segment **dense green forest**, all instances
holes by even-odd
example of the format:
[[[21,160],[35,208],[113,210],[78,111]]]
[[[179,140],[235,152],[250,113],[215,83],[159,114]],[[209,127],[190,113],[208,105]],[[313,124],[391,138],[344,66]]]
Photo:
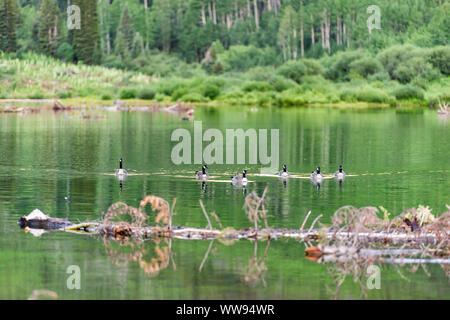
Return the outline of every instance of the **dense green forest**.
[[[448,78],[450,71],[450,28],[448,22],[450,4],[448,0],[378,0],[366,0],[110,0],[0,0],[0,48],[2,60],[30,59],[30,52],[51,57],[65,64],[95,65],[141,73],[154,79],[154,83],[143,89],[136,83],[118,81],[128,88],[122,97],[155,97],[159,100],[182,100],[195,102],[218,101],[290,105],[344,101],[361,101],[381,103],[394,103],[399,100],[410,99],[432,103],[439,97],[447,98]],[[368,19],[375,13],[367,9],[374,3],[380,8],[380,29],[368,28]],[[83,96],[83,92],[67,93],[37,88],[44,96],[61,95]],[[73,4],[80,8],[80,29],[68,27],[68,23],[76,24],[76,10],[67,10]],[[6,86],[2,96],[19,96],[17,87]],[[113,90],[98,93],[106,98],[115,96]]]

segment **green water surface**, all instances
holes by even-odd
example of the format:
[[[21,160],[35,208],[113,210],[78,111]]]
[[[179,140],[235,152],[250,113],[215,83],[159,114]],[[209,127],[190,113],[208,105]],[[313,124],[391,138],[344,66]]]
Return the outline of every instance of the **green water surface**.
[[[326,179],[318,191],[307,178],[290,178],[286,184],[275,177],[258,176],[261,165],[210,164],[208,170],[215,180],[204,185],[193,179],[194,171],[201,169],[198,164],[173,165],[171,159],[173,129],[185,128],[193,132],[193,122],[172,114],[139,112],[91,112],[99,117],[84,118],[80,112],[44,112],[28,115],[0,114],[0,299],[27,299],[34,289],[53,290],[62,299],[333,299],[336,294],[336,285],[326,266],[305,258],[305,245],[293,240],[272,240],[266,252],[265,269],[258,274],[252,266],[256,248],[253,242],[242,240],[230,245],[215,240],[200,272],[200,266],[211,243],[207,241],[184,240],[122,244],[113,241],[105,242],[99,237],[51,231],[38,237],[17,227],[17,220],[37,208],[54,217],[67,218],[74,222],[100,219],[112,203],[119,201],[136,206],[145,195],[154,194],[171,202],[176,197],[174,225],[203,227],[207,224],[198,203],[200,198],[209,212],[216,212],[224,227],[245,228],[251,226],[242,208],[245,196],[254,190],[260,194],[268,187],[266,207],[269,211],[269,226],[298,229],[310,209],[310,220],[323,213],[322,223],[330,223],[332,214],[341,206],[382,206],[395,215],[408,208],[427,205],[437,217],[446,210],[445,205],[450,203],[450,122],[439,118],[435,111],[419,109],[404,113],[394,109],[287,108],[196,107],[194,120],[202,122],[203,130],[213,127],[225,133],[225,129],[280,129],[280,168],[286,162],[289,172],[306,177],[319,165],[325,175],[334,173],[341,163],[349,176],[340,187],[333,179]],[[366,291],[369,299],[450,299],[449,279],[440,265],[427,265],[425,270],[411,266],[378,265],[381,269],[381,288]],[[339,299],[356,299],[365,298],[359,285],[350,274],[340,288]],[[245,190],[217,180],[224,180],[246,167],[251,181]],[[80,266],[81,289],[68,290],[66,270],[71,265]],[[159,250],[167,252],[170,245],[170,263],[159,271],[149,266]],[[113,174],[120,158],[124,157],[124,165],[130,174],[121,189]],[[261,263],[268,242],[258,242],[255,254]]]

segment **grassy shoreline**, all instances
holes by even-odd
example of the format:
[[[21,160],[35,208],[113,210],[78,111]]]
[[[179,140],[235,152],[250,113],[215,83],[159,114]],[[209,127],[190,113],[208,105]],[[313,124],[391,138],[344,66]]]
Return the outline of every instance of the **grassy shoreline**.
[[[218,75],[200,75],[189,78],[170,77],[160,78],[133,71],[126,71],[98,66],[77,65],[65,63],[51,58],[34,54],[29,54],[21,59],[0,55],[0,104],[7,99],[38,100],[58,99],[65,105],[78,106],[84,104],[91,106],[111,106],[116,99],[124,100],[128,105],[146,105],[153,104],[168,105],[182,101],[189,104],[215,106],[266,106],[289,107],[312,106],[364,107],[409,106],[436,106],[438,98],[445,101],[450,99],[450,76],[444,76],[429,82],[422,88],[409,84],[403,84],[390,80],[369,80],[357,77],[349,81],[331,81],[320,74],[306,75],[297,82],[281,75],[274,69],[258,67],[244,73],[234,73]]]

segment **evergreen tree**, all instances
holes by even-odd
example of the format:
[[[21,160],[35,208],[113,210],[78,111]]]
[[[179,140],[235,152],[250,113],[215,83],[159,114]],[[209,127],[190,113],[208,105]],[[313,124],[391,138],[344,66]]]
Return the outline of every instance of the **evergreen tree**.
[[[41,52],[47,55],[55,56],[59,44],[59,40],[61,32],[60,23],[60,13],[58,8],[54,0],[43,0],[40,7],[40,15],[38,27],[38,35],[39,45]]]
[[[87,64],[92,64],[99,63],[101,60],[100,37],[98,15],[97,8],[97,1],[93,0],[74,0],[73,4],[80,7],[81,15],[81,29],[75,29],[73,36],[73,47],[75,51],[76,60],[81,61]]]
[[[19,13],[18,9],[17,0],[1,0],[0,3],[0,51],[9,52],[15,52],[17,49],[17,34],[16,30]]]
[[[123,40],[126,47],[127,51],[131,51],[132,49],[135,36],[135,31],[129,14],[128,5],[126,4],[123,10],[121,18],[121,21],[117,31],[117,38],[115,39],[121,38],[121,42]],[[116,39],[116,43],[117,45],[117,41]]]

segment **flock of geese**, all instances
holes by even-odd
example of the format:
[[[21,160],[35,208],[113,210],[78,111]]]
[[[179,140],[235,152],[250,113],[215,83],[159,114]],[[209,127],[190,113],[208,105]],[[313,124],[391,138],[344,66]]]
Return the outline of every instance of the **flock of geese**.
[[[242,174],[237,174],[232,177],[232,184],[237,187],[244,187],[248,184],[247,174],[247,170],[244,169]],[[321,173],[321,168],[317,166],[317,169],[310,174],[310,179],[313,184],[319,188],[323,180],[323,176]],[[120,181],[124,180],[128,176],[128,172],[123,168],[123,160],[122,157],[119,161],[119,169],[116,170],[115,175]],[[197,180],[205,181],[209,179],[210,176],[206,170],[208,167],[207,165],[203,165],[201,171],[196,171],[195,176]],[[338,170],[334,174],[334,179],[340,183],[344,181],[346,174],[343,170],[343,166],[341,164]],[[284,180],[290,177],[290,174],[287,170],[286,164],[284,164],[282,170],[278,174],[279,177]]]

